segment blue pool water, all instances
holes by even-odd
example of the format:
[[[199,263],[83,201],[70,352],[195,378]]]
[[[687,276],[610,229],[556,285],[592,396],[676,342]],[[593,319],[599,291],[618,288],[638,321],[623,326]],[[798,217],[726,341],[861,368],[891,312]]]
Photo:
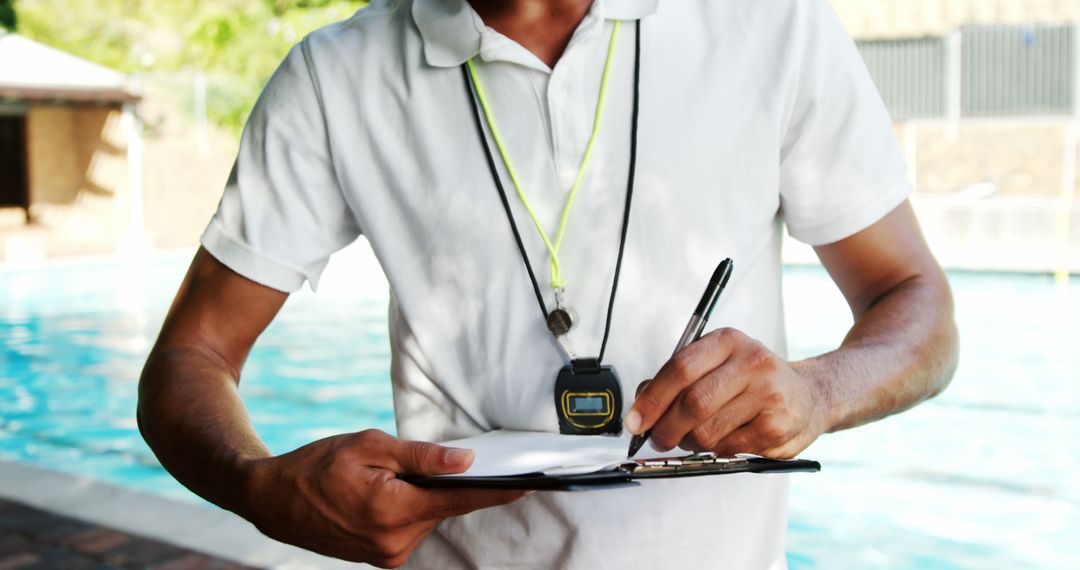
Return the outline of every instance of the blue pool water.
[[[962,364],[954,383],[943,396],[905,414],[854,430],[823,437],[805,454],[824,463],[822,474],[793,476],[788,556],[792,568],[1080,568],[1080,349],[1080,283],[1059,287],[1045,276],[961,273],[952,275],[962,333]],[[198,500],[166,475],[139,436],[133,415],[139,371],[186,265],[186,255],[137,263],[97,263],[0,273],[0,456],[186,500]],[[259,432],[276,453],[327,435],[373,427],[393,432],[386,331],[386,289],[367,252],[360,248],[332,264],[320,294],[295,294],[252,352],[241,389]],[[846,306],[822,269],[793,266],[784,272],[791,357],[813,355],[836,347],[850,323]]]

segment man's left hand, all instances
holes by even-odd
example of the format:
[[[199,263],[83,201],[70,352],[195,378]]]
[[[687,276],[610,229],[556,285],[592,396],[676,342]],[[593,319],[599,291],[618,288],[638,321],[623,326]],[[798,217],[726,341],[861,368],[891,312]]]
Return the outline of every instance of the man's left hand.
[[[667,451],[677,445],[687,450],[710,451],[723,455],[751,453],[774,458],[791,458],[801,452],[829,428],[824,393],[818,382],[798,371],[759,342],[735,329],[725,328],[708,334],[675,355],[663,366],[654,379],[639,386],[637,400],[623,423],[631,433],[640,433],[652,427],[651,445],[658,450]]]

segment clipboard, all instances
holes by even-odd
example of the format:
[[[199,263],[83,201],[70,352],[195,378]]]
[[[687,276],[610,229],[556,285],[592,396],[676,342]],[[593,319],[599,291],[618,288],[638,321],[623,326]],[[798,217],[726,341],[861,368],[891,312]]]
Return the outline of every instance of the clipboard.
[[[555,469],[545,472],[536,472],[513,475],[467,476],[400,476],[402,480],[421,487],[430,488],[512,489],[554,491],[580,491],[639,486],[643,480],[707,476],[743,473],[767,474],[772,473],[817,472],[822,468],[819,462],[805,459],[780,460],[745,454],[727,458],[719,457],[712,453],[704,452],[683,456],[649,459],[629,460],[596,471],[578,472]]]

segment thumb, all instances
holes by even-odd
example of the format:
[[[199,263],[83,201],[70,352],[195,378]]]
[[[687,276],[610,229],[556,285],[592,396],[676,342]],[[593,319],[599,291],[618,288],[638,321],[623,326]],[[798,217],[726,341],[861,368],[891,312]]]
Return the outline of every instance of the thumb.
[[[400,474],[421,475],[455,474],[464,472],[474,461],[475,455],[472,450],[459,448],[447,447],[432,443],[401,440],[392,453],[393,458],[397,464],[395,471]]]

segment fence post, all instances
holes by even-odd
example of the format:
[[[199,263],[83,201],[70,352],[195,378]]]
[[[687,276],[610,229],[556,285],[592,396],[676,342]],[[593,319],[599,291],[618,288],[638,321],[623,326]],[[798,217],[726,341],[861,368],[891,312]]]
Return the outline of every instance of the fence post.
[[[1080,126],[1080,23],[1075,23],[1072,27],[1072,46],[1068,68],[1072,75],[1072,112],[1065,130],[1065,142],[1063,152],[1061,191],[1058,202],[1057,220],[1058,254],[1059,258],[1055,272],[1055,281],[1060,284],[1067,284],[1071,270],[1071,220],[1076,181],[1078,141]]]
[[[1065,128],[1061,193],[1059,197],[1056,220],[1056,232],[1058,240],[1058,262],[1055,271],[1055,281],[1061,284],[1068,282],[1071,269],[1070,243],[1071,239],[1070,235],[1071,215],[1076,177],[1078,141],[1078,123],[1075,117],[1071,117]]]
[[[961,28],[955,28],[949,35],[947,41],[947,107],[946,111],[947,117],[947,135],[949,142],[955,142],[958,134],[958,127],[962,112],[962,33]]]

